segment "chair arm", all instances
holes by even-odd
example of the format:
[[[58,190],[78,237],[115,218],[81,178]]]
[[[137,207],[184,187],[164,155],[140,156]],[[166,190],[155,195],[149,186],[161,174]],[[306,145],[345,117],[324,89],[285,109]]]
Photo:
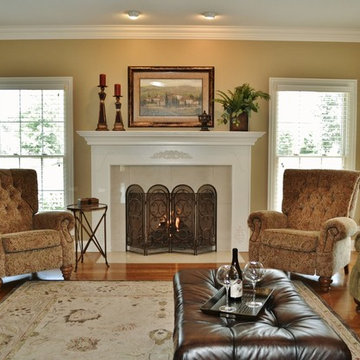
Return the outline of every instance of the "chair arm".
[[[34,215],[33,220],[33,229],[51,229],[58,230],[60,234],[62,250],[63,254],[63,263],[62,267],[66,267],[71,266],[74,262],[74,242],[73,238],[69,232],[74,228],[75,223],[74,220],[74,216],[70,212],[64,211],[43,211],[45,212],[40,212]]]
[[[266,229],[275,228],[287,228],[287,215],[277,211],[263,210],[251,213],[248,218],[248,225],[252,232],[250,239],[250,241],[258,241],[259,236],[261,231]]]
[[[62,230],[66,230],[70,232],[74,227],[74,219],[73,215],[69,212],[65,211],[44,211],[35,214],[33,218],[33,229],[52,229],[60,231]]]
[[[337,217],[327,220],[323,225],[320,234],[320,243],[318,248],[318,252],[329,253],[327,252],[332,252],[335,242],[351,236],[355,234],[357,230],[357,226],[356,222],[352,219],[347,217]]]

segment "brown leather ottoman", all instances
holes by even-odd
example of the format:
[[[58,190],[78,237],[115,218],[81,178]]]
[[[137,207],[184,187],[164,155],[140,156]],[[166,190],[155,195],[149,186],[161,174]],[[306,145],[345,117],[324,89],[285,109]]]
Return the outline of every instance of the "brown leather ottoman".
[[[174,277],[175,320],[174,331],[174,360],[225,360],[229,359],[260,360],[302,359],[307,360],[330,360],[351,359],[351,354],[347,346],[331,328],[315,313],[310,308],[299,295],[283,272],[276,270],[268,270],[260,286],[275,288],[272,299],[260,314],[255,321],[231,319],[205,314],[199,308],[220,289],[215,280],[215,270],[197,269],[199,270],[184,270],[177,273]]]

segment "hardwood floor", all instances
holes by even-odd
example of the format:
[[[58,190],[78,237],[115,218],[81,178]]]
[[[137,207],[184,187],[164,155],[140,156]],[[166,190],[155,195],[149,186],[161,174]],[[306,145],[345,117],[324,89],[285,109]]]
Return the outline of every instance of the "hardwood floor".
[[[99,256],[97,253],[87,253],[83,264],[79,263],[78,269],[77,273],[72,274],[71,280],[172,280],[173,275],[180,269],[189,268],[214,268],[220,265],[215,263],[207,264],[204,263],[200,264],[193,263],[183,264],[111,264],[108,269],[105,264],[97,264],[96,262]],[[360,312],[356,312],[356,306],[353,299],[350,295],[348,289],[348,284],[350,275],[346,275],[343,272],[333,275],[333,281],[331,289],[328,293],[322,293],[316,277],[291,274],[291,279],[300,279],[311,287],[316,293],[320,294],[322,298],[353,330],[360,337]],[[0,290],[0,299],[4,298],[13,289],[29,278],[4,284]],[[350,272],[356,260],[357,253],[353,252],[350,267]],[[248,253],[240,253],[247,262],[248,258]]]

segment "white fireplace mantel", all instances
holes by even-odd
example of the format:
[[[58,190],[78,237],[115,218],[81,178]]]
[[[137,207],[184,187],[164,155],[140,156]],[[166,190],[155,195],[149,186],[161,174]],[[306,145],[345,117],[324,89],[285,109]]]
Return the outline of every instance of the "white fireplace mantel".
[[[95,145],[166,145],[193,145],[202,146],[206,145],[239,146],[249,146],[254,145],[258,138],[265,134],[264,132],[254,132],[248,131],[246,132],[210,131],[128,131],[77,131],[78,134],[86,139],[88,145],[92,146]]]
[[[87,144],[91,146],[91,182],[92,196],[109,205],[109,210],[111,215],[111,178],[110,174],[111,166],[118,165],[143,165],[147,166],[156,165],[174,166],[179,165],[213,165],[227,165],[231,167],[231,237],[225,250],[236,247],[241,251],[248,251],[248,238],[247,219],[250,209],[251,167],[251,148],[265,132],[191,131],[133,131],[78,131],[77,133],[86,140]],[[111,225],[109,220],[107,223],[108,249],[111,250]],[[97,221],[96,217],[93,221]]]

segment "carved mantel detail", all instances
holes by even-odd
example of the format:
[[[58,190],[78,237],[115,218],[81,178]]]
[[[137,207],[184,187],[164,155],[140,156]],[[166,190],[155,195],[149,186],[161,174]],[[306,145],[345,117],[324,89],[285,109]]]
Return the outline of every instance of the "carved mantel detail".
[[[162,151],[154,153],[151,157],[151,159],[192,159],[192,156],[187,153],[182,151],[172,150],[165,150],[167,151]]]

